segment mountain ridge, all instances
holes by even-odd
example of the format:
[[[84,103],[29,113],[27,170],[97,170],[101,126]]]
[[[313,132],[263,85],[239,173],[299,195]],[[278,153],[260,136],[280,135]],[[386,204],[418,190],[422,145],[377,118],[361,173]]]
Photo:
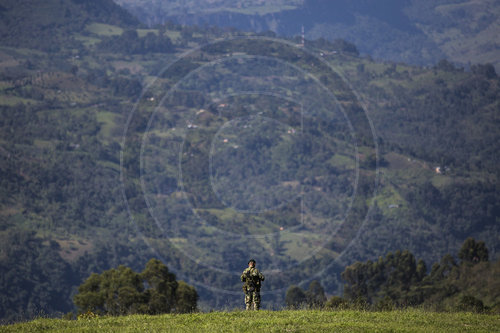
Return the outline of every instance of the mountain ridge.
[[[283,36],[301,35],[301,26],[305,26],[306,37],[312,39],[321,37],[333,40],[339,38],[345,39],[357,45],[363,54],[368,54],[375,58],[424,65],[433,65],[445,58],[462,66],[478,63],[492,63],[499,71],[500,51],[499,46],[500,18],[500,6],[494,1],[438,1],[396,1],[372,2],[363,0],[351,1],[338,0],[334,1],[317,0],[299,1],[293,3],[293,8],[270,6],[271,13],[266,13],[266,4],[256,1],[247,4],[222,2],[197,6],[195,0],[177,4],[172,8],[167,8],[158,1],[138,2],[134,0],[116,0],[145,23],[152,25],[169,21],[185,24],[212,25],[257,31],[271,30]]]

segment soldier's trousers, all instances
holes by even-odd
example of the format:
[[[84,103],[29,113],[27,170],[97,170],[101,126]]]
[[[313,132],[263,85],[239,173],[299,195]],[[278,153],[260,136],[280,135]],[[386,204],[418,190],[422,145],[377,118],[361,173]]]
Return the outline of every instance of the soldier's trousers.
[[[260,295],[260,291],[252,291],[254,292],[249,292],[245,293],[245,298],[246,310],[250,310],[252,309],[252,305],[254,310],[259,310],[260,306],[261,299]]]

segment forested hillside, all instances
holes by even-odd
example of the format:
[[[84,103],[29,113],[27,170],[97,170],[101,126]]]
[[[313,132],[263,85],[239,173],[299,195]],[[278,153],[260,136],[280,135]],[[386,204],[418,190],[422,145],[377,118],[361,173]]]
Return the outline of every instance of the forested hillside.
[[[150,25],[171,21],[184,24],[213,25],[221,27],[233,27],[253,31],[274,31],[279,35],[290,36],[299,35],[304,25],[307,38],[314,39],[322,37],[332,41],[341,38],[357,45],[362,53],[370,55],[375,58],[422,65],[432,65],[444,58],[463,65],[492,62],[499,71],[499,55],[500,7],[497,1],[491,0],[472,1],[466,0],[404,0],[376,1],[354,0],[240,1],[209,1],[192,0],[188,1],[132,0],[114,0],[133,13],[143,22]]]
[[[78,42],[82,40],[86,34],[85,27],[89,22],[109,23],[123,27],[137,25],[138,21],[127,11],[115,5],[112,0],[68,1],[58,1],[50,0],[41,2],[30,0],[1,0],[0,5],[0,37],[3,45],[41,49],[45,51],[54,52],[61,50],[63,42],[67,48],[78,48]]]
[[[430,265],[447,253],[456,253],[467,236],[486,241],[491,261],[497,260],[500,249],[498,170],[500,81],[492,65],[474,65],[469,72],[444,61],[431,68],[376,61],[358,55],[357,47],[345,41],[307,40],[305,47],[297,46],[297,40],[274,40],[247,33],[169,24],[146,30],[111,2],[62,1],[2,2],[2,44],[0,48],[0,270],[0,317],[6,320],[72,311],[75,289],[92,273],[99,273],[122,264],[139,272],[152,257],[159,257],[177,277],[195,286],[203,309],[241,306],[242,298],[239,276],[250,256],[255,258],[267,278],[263,288],[263,306],[281,307],[289,284],[305,284],[314,278],[320,280],[328,295],[341,293],[340,273],[354,261],[373,259],[395,249],[407,249]],[[220,37],[240,37],[224,42],[208,43]],[[37,8],[36,21],[26,14]]]

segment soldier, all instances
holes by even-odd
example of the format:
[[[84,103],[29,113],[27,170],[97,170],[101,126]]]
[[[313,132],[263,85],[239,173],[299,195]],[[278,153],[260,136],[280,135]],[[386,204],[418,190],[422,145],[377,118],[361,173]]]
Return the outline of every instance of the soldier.
[[[259,272],[258,268],[255,268],[256,262],[254,259],[250,259],[248,263],[248,267],[243,272],[241,276],[241,281],[244,282],[243,289],[245,294],[245,298],[246,310],[250,310],[253,302],[254,310],[259,310],[260,306],[260,293],[261,283],[265,278],[263,274]]]

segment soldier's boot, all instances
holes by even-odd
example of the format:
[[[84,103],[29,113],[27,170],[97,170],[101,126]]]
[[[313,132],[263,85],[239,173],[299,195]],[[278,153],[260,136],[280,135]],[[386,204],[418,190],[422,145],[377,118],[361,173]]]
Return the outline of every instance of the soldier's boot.
[[[254,303],[254,310],[259,310],[260,308],[260,303],[256,303],[258,302]]]

